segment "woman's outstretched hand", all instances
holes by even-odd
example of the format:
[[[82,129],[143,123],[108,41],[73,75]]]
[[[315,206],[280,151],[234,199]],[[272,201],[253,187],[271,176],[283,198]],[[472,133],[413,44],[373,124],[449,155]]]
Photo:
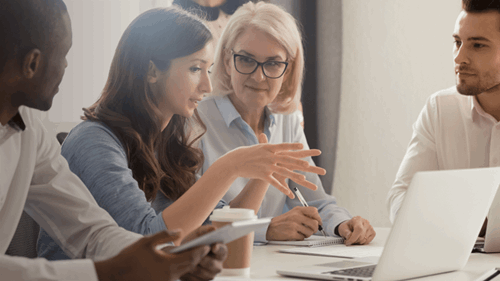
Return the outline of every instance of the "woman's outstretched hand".
[[[258,137],[260,144],[246,147],[240,147],[229,152],[223,156],[229,167],[237,176],[241,177],[259,179],[266,181],[277,188],[286,195],[293,199],[294,195],[289,188],[285,180],[288,178],[299,184],[316,191],[317,186],[306,180],[305,176],[293,170],[298,170],[306,172],[312,172],[318,174],[323,175],[327,172],[319,167],[311,166],[307,161],[300,159],[311,156],[316,156],[322,154],[318,149],[303,150],[303,145],[299,143],[268,144],[266,135],[261,133]]]

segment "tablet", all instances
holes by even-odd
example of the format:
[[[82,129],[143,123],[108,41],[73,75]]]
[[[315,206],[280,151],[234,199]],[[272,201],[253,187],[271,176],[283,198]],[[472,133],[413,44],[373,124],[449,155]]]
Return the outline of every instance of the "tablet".
[[[249,233],[266,226],[271,222],[271,218],[261,218],[263,219],[250,220],[234,222],[231,223],[197,238],[196,238],[169,251],[171,253],[176,253],[184,251],[189,249],[195,247],[202,245],[210,245],[216,243],[221,243],[226,244],[234,240],[244,236]]]

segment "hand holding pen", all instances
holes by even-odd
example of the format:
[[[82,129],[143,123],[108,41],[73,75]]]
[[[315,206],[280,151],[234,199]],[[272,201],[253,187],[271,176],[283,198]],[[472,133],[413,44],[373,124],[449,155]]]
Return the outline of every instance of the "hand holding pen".
[[[299,190],[298,189],[297,187],[294,187],[294,191],[301,204],[305,207],[309,207],[309,206]],[[328,237],[323,229],[322,225],[320,225],[319,224],[318,229],[324,236],[324,237]]]

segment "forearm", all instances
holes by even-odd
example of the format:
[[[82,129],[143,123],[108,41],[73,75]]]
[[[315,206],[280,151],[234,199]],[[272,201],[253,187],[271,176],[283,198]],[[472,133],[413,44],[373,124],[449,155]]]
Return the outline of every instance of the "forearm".
[[[64,261],[52,261],[50,262],[44,259],[30,259],[22,257],[16,257],[0,255],[0,274],[2,280],[6,280],[19,281],[23,280],[30,281],[40,280],[61,281],[66,280],[97,281],[98,279],[92,260],[87,259],[83,259]]]
[[[254,179],[250,179],[242,191],[231,201],[229,205],[233,208],[242,208],[253,209],[257,215],[257,213],[261,206],[262,202],[269,187],[269,183],[262,180]]]
[[[219,201],[229,189],[231,185],[237,177],[236,174],[225,161],[218,161],[225,159],[221,158],[210,166],[200,179],[179,198],[162,212],[163,218],[168,229],[182,229],[182,237],[175,242],[179,244],[183,237],[201,225],[213,210]]]

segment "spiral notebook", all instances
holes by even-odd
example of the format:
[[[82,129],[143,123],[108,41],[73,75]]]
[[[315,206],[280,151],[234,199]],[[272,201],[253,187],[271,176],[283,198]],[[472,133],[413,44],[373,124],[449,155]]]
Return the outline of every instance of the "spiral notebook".
[[[268,244],[273,245],[279,245],[296,246],[315,247],[332,245],[337,244],[342,244],[344,243],[344,239],[338,236],[330,237],[331,236],[326,237],[317,235],[313,235],[301,241],[268,241]]]

